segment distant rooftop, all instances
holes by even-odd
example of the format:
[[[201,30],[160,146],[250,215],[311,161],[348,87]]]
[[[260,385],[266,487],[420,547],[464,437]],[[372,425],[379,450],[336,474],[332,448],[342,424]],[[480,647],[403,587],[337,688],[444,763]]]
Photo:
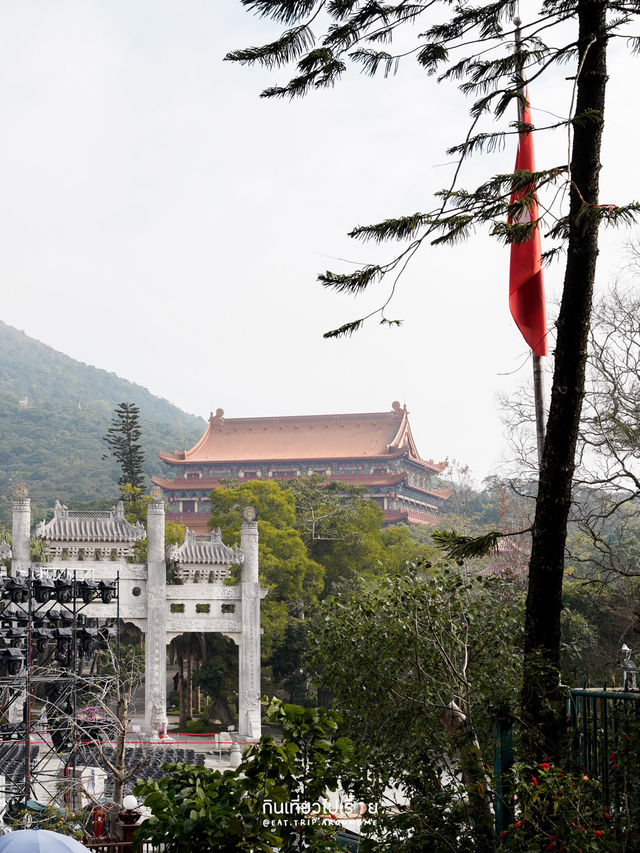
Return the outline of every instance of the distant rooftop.
[[[371,413],[252,418],[225,418],[222,408],[211,414],[207,429],[198,443],[188,450],[160,454],[160,458],[171,464],[238,462],[289,460],[309,460],[365,458],[370,459],[400,456],[406,453],[416,461],[431,471],[440,472],[446,467],[446,463],[426,462],[420,458],[409,425],[407,409],[395,401],[390,412]]]

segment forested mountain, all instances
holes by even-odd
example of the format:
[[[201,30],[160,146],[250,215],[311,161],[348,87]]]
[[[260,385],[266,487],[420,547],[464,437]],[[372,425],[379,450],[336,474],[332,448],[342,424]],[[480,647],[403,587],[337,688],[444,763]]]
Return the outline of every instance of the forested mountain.
[[[205,420],[186,413],[142,387],[106,371],[78,362],[0,321],[0,520],[9,519],[12,484],[26,482],[39,512],[51,508],[56,498],[72,505],[97,501],[114,502],[119,494],[117,465],[113,460],[101,458],[109,450],[103,439],[110,424],[114,406],[123,401],[136,403],[140,408],[146,477],[163,471],[157,451],[191,447],[201,435],[206,425]]]

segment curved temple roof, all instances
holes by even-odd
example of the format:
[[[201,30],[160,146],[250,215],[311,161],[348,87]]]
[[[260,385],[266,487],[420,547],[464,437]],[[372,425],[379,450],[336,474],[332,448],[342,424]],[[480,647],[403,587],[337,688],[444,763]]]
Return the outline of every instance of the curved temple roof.
[[[322,415],[262,418],[225,419],[222,408],[211,415],[208,428],[198,443],[189,450],[160,454],[160,458],[171,464],[267,461],[276,460],[310,460],[368,458],[398,456],[408,452],[415,461],[434,471],[440,472],[446,465],[421,460],[409,428],[407,408],[394,401],[391,412],[337,415]]]
[[[141,524],[131,525],[124,516],[124,506],[121,501],[109,511],[72,511],[56,500],[53,519],[47,523],[40,521],[36,528],[36,537],[47,541],[82,542],[132,543],[144,539],[147,533]]]
[[[233,549],[222,543],[220,528],[216,528],[207,536],[199,536],[187,527],[185,531],[185,539],[183,544],[179,546],[171,546],[167,552],[167,558],[179,564],[224,565],[228,566],[241,564],[245,556],[237,549]]]

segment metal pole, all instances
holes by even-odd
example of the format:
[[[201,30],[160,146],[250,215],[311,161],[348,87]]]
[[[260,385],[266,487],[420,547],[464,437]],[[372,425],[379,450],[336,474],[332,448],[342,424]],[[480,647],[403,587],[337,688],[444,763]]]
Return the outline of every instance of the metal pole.
[[[538,465],[541,468],[544,445],[545,435],[544,377],[541,357],[532,352],[533,381],[534,393]],[[515,39],[516,51],[520,50],[522,44],[521,31],[521,20],[518,16],[514,19],[515,31]],[[524,92],[525,84],[524,76],[520,69],[517,73],[517,87],[520,92]],[[520,122],[523,121],[524,110],[522,101],[518,98],[518,113]]]

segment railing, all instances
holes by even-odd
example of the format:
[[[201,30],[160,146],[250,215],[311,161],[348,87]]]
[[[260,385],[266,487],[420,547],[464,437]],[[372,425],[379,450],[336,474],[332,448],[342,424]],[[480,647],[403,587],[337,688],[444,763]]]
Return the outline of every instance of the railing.
[[[640,693],[619,688],[609,688],[605,687],[598,689],[585,687],[571,690],[567,708],[572,764],[600,784],[600,795],[603,806],[609,810],[617,837],[624,838],[635,833],[640,815]]]
[[[592,778],[600,781],[604,799],[609,800],[611,783],[620,767],[620,758],[629,752],[630,739],[640,723],[640,692],[628,692],[620,688],[608,688],[584,688],[571,689],[568,704],[568,717],[572,762]]]
[[[164,850],[164,845],[155,845],[150,841],[144,841],[137,843],[130,841],[110,841],[108,842],[94,841],[92,842],[83,842],[84,846],[89,850],[95,853],[162,853]]]

